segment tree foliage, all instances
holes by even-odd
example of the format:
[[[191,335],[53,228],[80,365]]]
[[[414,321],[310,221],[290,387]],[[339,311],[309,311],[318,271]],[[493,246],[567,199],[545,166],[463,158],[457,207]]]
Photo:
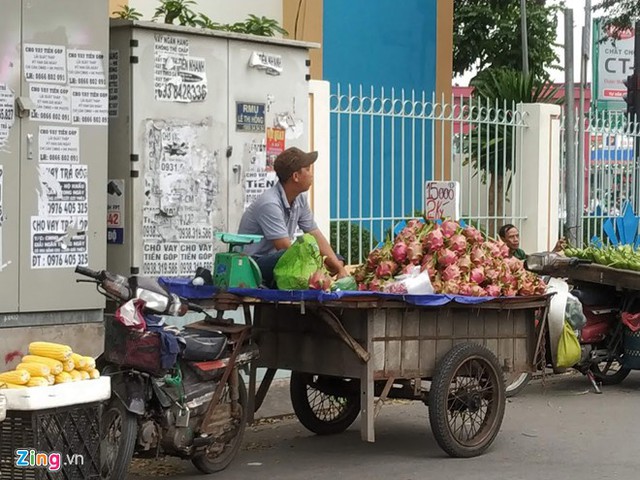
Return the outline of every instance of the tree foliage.
[[[454,54],[453,65],[454,75],[461,75],[475,67],[480,72],[489,68],[508,68],[514,70],[522,70],[522,46],[520,2],[516,0],[454,0]],[[558,68],[559,59],[554,50],[556,35],[557,19],[562,5],[556,1],[534,0],[527,0],[527,28],[530,71],[539,76],[544,74],[546,68]]]
[[[601,24],[604,30],[609,30],[616,36],[616,32],[624,31],[629,28],[633,27],[634,21],[640,19],[640,2],[637,0],[602,0],[594,4],[593,11],[603,13],[603,20]]]

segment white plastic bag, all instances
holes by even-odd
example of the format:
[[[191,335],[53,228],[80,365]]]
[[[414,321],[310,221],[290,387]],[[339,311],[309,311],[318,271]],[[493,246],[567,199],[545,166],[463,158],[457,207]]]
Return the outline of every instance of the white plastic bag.
[[[388,284],[384,287],[384,291],[388,293],[393,293],[417,295],[421,295],[434,294],[434,290],[430,280],[428,270],[420,271],[420,266],[414,266],[409,273],[402,275],[396,277],[396,281]]]

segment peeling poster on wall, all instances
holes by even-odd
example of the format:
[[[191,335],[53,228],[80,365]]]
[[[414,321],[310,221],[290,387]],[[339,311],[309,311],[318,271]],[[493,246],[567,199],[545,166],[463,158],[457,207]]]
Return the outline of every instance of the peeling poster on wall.
[[[31,216],[31,268],[68,268],[88,264],[88,243],[85,233],[88,226],[88,166],[81,164],[68,164],[40,163],[38,167],[39,177],[38,204],[38,215]]]
[[[9,136],[10,130],[14,123],[15,117],[15,98],[13,93],[9,87],[5,84],[0,83],[0,149],[5,146]]]
[[[109,54],[109,116],[116,117],[118,116],[119,93],[119,50],[111,50]]]
[[[207,92],[206,62],[204,58],[189,56],[189,39],[170,35],[156,34],[154,48],[154,81],[155,99],[160,101],[179,102],[201,102],[205,100]]]
[[[143,243],[142,274],[155,275],[193,275],[198,265],[212,269],[214,250],[214,231],[222,231],[225,224],[219,202],[218,151],[213,152],[205,145],[212,132],[210,122],[190,123],[179,121],[147,121],[145,132],[146,161],[145,186],[146,197],[143,212]]]

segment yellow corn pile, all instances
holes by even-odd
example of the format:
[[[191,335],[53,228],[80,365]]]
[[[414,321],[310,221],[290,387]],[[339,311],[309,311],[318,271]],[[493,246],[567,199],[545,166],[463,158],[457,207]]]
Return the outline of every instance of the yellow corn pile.
[[[23,356],[20,362],[14,370],[0,373],[0,389],[7,388],[19,388],[36,387],[99,378],[100,374],[96,368],[95,361],[92,357],[81,355],[72,351],[71,346],[48,342],[37,341],[29,344],[28,355]]]

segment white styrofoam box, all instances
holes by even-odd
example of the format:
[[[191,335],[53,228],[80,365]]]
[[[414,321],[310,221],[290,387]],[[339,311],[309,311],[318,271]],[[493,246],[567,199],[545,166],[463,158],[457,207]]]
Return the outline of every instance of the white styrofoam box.
[[[3,390],[2,394],[6,399],[6,410],[40,410],[94,402],[106,400],[111,397],[110,377],[104,376],[97,379],[86,380],[39,387],[31,387],[24,389],[11,389]]]
[[[6,418],[6,397],[0,394],[0,422],[4,421]]]

